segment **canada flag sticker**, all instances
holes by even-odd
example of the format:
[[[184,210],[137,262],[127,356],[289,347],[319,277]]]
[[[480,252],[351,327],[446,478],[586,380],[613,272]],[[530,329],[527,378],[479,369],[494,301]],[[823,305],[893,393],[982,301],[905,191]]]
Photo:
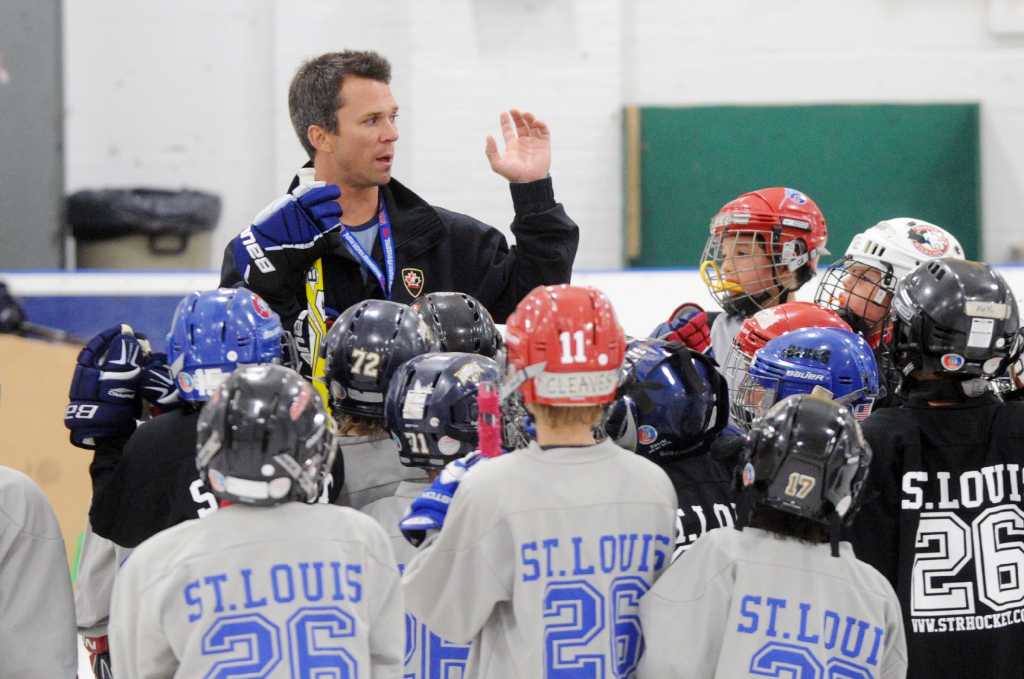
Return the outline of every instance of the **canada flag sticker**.
[[[401,273],[404,286],[412,297],[418,297],[423,289],[425,277],[423,271],[418,268],[404,268]]]

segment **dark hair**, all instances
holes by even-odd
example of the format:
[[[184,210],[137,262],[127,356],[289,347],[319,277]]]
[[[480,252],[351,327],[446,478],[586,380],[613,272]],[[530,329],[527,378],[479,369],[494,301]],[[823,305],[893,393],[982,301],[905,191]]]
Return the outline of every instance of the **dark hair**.
[[[316,125],[330,132],[335,132],[337,128],[336,112],[343,105],[340,90],[346,76],[355,76],[386,83],[390,83],[391,67],[387,59],[374,51],[346,51],[325,53],[302,64],[291,81],[288,100],[290,118],[300,142],[310,158],[314,158],[315,150],[308,140],[307,132],[309,125]]]
[[[758,505],[754,508],[746,525],[780,535],[797,539],[801,541],[816,544],[829,542],[829,528],[824,524],[807,519],[803,517],[763,505]]]

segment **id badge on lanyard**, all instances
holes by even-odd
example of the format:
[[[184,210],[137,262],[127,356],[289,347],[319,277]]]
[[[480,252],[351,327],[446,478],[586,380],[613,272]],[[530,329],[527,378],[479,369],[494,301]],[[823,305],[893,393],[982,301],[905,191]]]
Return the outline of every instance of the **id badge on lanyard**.
[[[381,195],[379,204],[378,219],[378,235],[384,255],[385,271],[381,271],[380,267],[372,257],[359,242],[349,228],[342,224],[340,234],[346,248],[377,280],[387,300],[392,300],[392,290],[395,276],[396,260],[394,243],[391,231],[391,224],[385,203]]]

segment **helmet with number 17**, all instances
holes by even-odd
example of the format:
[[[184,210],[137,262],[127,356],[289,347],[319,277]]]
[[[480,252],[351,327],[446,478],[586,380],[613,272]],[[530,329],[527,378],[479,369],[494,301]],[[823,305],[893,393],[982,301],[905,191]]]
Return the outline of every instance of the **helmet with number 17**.
[[[700,274],[712,295],[727,313],[746,316],[785,301],[788,293],[795,291],[812,278],[816,271],[819,255],[826,254],[827,226],[824,216],[814,201],[802,192],[791,188],[771,187],[746,193],[725,204],[711,220],[709,237],[701,259]]]
[[[626,346],[625,336],[610,302],[602,292],[594,288],[568,285],[535,287],[519,304],[507,321],[506,328],[507,361],[509,373],[506,379],[505,392],[520,389],[525,403],[558,406],[587,406],[604,404],[614,400]]]
[[[324,342],[325,376],[332,412],[382,421],[384,414],[385,396],[391,378],[400,365],[417,355],[438,350],[438,341],[432,329],[416,311],[405,305],[385,300],[363,300],[346,309],[332,325]]]

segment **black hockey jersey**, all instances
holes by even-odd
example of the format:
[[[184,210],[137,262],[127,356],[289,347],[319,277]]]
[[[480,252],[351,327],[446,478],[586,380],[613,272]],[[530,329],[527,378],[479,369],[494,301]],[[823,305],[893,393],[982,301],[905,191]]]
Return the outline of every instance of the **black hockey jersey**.
[[[182,408],[159,416],[141,424],[122,448],[122,441],[104,440],[98,445],[90,470],[93,482],[93,496],[90,511],[90,520],[94,532],[124,547],[134,547],[157,532],[187,520],[201,517],[219,508],[217,500],[200,478],[196,466],[196,428],[200,413],[198,409]],[[336,499],[343,481],[344,465],[339,452],[334,464],[328,495],[330,501]]]
[[[670,478],[678,496],[678,506],[676,524],[676,543],[673,555],[674,560],[686,552],[698,538],[712,529],[735,525],[736,509],[730,470],[711,456],[706,454],[693,457],[684,457],[668,461],[659,461],[659,465]]]
[[[1024,421],[1024,403],[1003,403],[991,393],[973,399],[961,396],[951,405],[930,408],[924,396],[911,392],[904,405],[875,412],[864,422],[864,432],[874,454],[862,509],[847,533],[858,557],[881,571],[894,586],[901,601],[909,650],[909,677],[1024,677]]]

